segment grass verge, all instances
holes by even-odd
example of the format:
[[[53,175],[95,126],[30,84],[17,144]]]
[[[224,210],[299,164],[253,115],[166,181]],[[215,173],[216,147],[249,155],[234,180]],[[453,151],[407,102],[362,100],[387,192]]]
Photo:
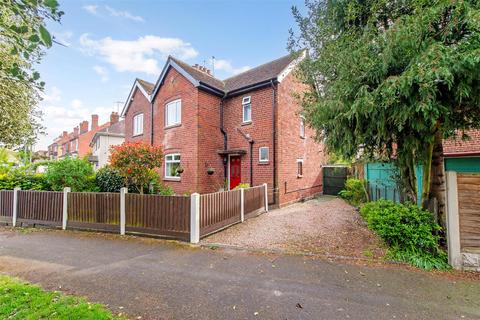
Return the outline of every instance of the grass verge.
[[[10,277],[4,275],[0,275],[0,319],[85,319],[126,319],[124,318],[115,316],[102,305],[88,303],[85,299],[72,296],[66,296],[58,292],[50,292],[42,290],[39,286],[26,283],[18,279]]]

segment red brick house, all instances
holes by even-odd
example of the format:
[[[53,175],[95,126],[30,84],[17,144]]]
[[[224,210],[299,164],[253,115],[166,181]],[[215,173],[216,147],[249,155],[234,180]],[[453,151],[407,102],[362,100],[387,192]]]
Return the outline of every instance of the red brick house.
[[[203,193],[214,192],[224,188],[231,189],[240,183],[248,183],[252,185],[268,184],[270,204],[283,205],[322,192],[322,166],[325,160],[323,146],[314,142],[312,129],[306,127],[300,115],[300,107],[293,94],[301,92],[307,88],[296,80],[293,71],[300,58],[288,55],[224,80],[213,77],[209,70],[201,66],[191,66],[173,57],[169,57],[155,85],[142,80],[136,79],[122,113],[125,118],[125,141],[143,141],[162,146],[166,158],[161,172],[164,182],[173,188],[176,193],[198,192]]]
[[[53,143],[48,146],[48,157],[53,160],[63,158],[67,156],[72,157],[77,157],[82,158],[92,153],[92,150],[90,146],[90,143],[93,137],[98,131],[102,130],[119,121],[119,116],[117,112],[112,112],[110,116],[110,121],[99,126],[99,119],[98,115],[94,114],[91,117],[91,124],[89,128],[89,121],[82,121],[78,126],[73,129],[73,132],[64,131],[60,136],[55,139]]]

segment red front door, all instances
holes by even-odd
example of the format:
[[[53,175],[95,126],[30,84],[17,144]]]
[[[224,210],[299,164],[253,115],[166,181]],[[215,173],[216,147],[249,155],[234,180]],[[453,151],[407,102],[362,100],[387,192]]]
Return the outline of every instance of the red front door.
[[[237,185],[241,183],[241,157],[239,156],[231,156],[230,159],[230,170],[229,168],[230,174],[230,190],[235,188]]]

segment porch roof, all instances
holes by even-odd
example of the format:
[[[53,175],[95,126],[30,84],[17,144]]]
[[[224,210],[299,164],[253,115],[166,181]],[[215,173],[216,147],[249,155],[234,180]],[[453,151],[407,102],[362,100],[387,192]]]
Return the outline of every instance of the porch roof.
[[[217,152],[218,154],[223,156],[228,155],[243,155],[247,153],[247,151],[243,149],[229,149],[225,150],[218,150]]]

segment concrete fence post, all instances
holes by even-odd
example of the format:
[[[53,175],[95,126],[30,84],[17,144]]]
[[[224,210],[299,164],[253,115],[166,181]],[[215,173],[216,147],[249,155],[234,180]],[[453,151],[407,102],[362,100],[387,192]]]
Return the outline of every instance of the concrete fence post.
[[[198,243],[200,239],[200,194],[196,193],[192,193],[191,196],[190,219],[190,243]]]
[[[460,232],[459,219],[458,200],[457,177],[457,173],[452,171],[446,171],[446,183],[447,199],[446,203],[447,215],[447,235],[448,257],[449,263],[454,269],[462,269],[462,259],[460,247]]]
[[[128,189],[124,187],[120,189],[120,233],[121,235],[125,235],[126,215],[126,194],[128,193]]]
[[[244,190],[245,190],[244,188],[240,188],[240,195],[241,209],[240,214],[241,212],[241,222],[244,222],[245,219],[244,214],[245,203],[244,198]]]
[[[13,227],[15,227],[17,222],[18,208],[18,191],[22,189],[15,187],[13,191],[14,192],[13,197],[13,208],[12,223]]]
[[[265,201],[264,199],[265,203],[265,210],[267,213],[269,209],[268,208],[268,187],[267,183],[264,183]]]
[[[62,225],[62,229],[65,230],[66,230],[67,225],[68,213],[68,194],[71,190],[71,188],[69,187],[65,187],[63,190],[63,206]]]

